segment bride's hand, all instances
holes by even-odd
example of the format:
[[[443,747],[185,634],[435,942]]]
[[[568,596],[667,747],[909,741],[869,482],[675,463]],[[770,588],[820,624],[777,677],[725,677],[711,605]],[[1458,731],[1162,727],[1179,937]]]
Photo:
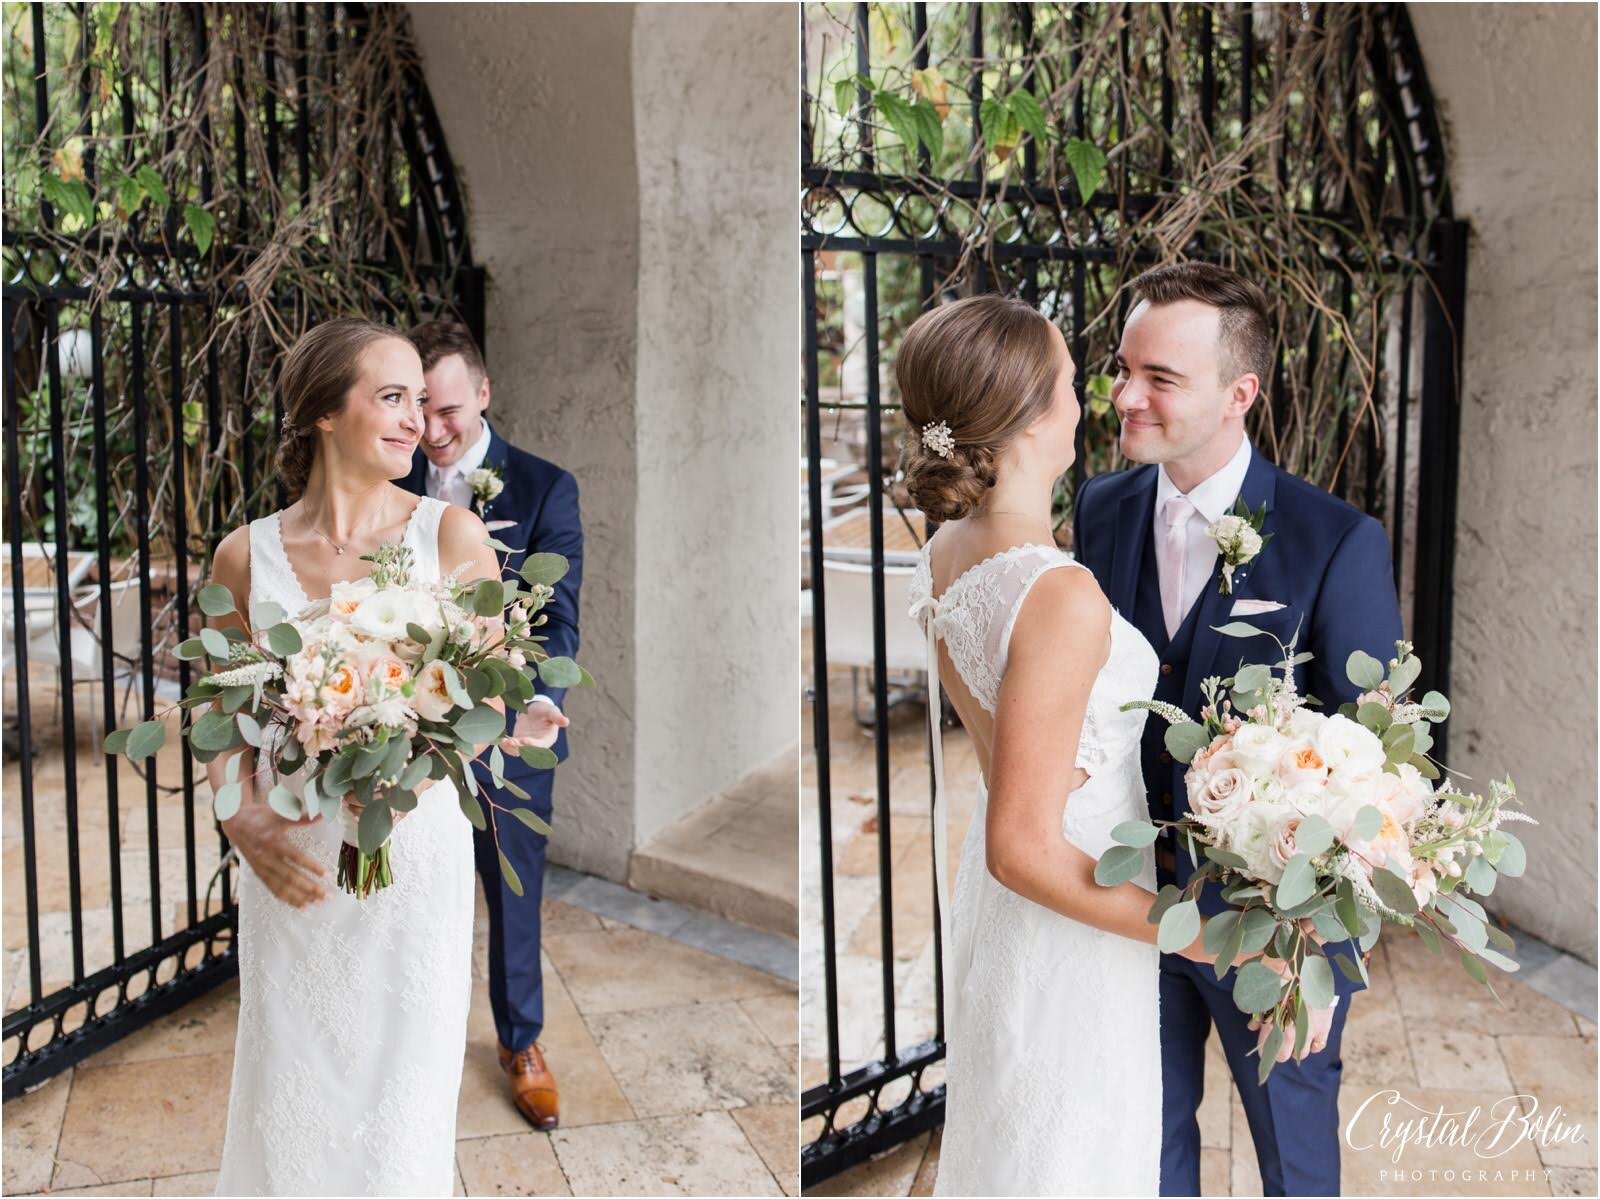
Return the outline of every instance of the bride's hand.
[[[293,908],[303,908],[326,899],[329,893],[322,883],[328,876],[328,868],[288,841],[288,830],[300,821],[284,819],[261,802],[245,803],[234,816],[222,823],[222,829],[256,875],[277,899]]]

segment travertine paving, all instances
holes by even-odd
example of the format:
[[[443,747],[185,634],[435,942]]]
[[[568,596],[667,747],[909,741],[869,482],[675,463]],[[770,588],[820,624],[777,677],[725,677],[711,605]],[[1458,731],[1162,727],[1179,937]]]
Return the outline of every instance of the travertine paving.
[[[1471,981],[1455,961],[1432,957],[1415,938],[1389,934],[1373,954],[1371,989],[1352,1000],[1343,1049],[1342,1125],[1360,1150],[1344,1149],[1342,1186],[1346,1194],[1596,1195],[1596,1027],[1570,1008],[1594,1004],[1594,970],[1534,942],[1520,955],[1532,980],[1563,1003],[1516,979],[1495,978],[1500,1003]],[[850,719],[848,670],[830,672],[832,839],[842,1066],[847,1071],[883,1053],[883,958],[875,742]],[[934,1028],[931,849],[925,714],[919,704],[908,704],[891,714],[889,852],[893,864],[892,919],[897,1044],[902,1050],[931,1036]],[[807,745],[802,764],[802,1084],[809,1087],[826,1080],[826,1029],[822,998],[821,877],[816,764]],[[1473,1147],[1403,1145],[1398,1163],[1378,1141],[1386,1114],[1394,1122],[1443,1108],[1462,1117],[1479,1107],[1478,1129],[1495,1122],[1494,1105],[1517,1093],[1536,1097],[1539,1116],[1561,1108],[1557,1122],[1569,1135],[1576,1126],[1580,1141],[1547,1133],[1543,1145],[1508,1133],[1491,1146],[1486,1135]],[[1203,1148],[1202,1190],[1205,1195],[1261,1195],[1262,1189],[1249,1130],[1214,1037],[1200,1118]],[[938,1132],[925,1134],[812,1190],[817,1195],[931,1195],[940,1144]],[[955,728],[944,739],[951,812],[950,866],[954,869],[971,809],[977,766],[964,732]],[[815,1119],[803,1128],[803,1141],[816,1136]],[[1391,1091],[1403,1097],[1396,1107],[1384,1106]]]

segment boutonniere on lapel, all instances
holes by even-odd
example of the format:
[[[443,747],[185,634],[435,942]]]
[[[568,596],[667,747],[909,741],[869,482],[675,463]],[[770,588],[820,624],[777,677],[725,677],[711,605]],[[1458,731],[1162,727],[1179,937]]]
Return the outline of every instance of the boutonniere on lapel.
[[[1273,534],[1261,534],[1261,529],[1268,510],[1265,503],[1253,513],[1242,499],[1237,499],[1233,511],[1206,528],[1206,535],[1216,543],[1222,560],[1222,568],[1219,589],[1221,595],[1232,595],[1234,570],[1247,565],[1256,558]]]
[[[488,506],[504,490],[504,482],[501,469],[497,466],[479,468],[471,472],[465,477],[473,496],[473,510],[482,518],[486,515]]]

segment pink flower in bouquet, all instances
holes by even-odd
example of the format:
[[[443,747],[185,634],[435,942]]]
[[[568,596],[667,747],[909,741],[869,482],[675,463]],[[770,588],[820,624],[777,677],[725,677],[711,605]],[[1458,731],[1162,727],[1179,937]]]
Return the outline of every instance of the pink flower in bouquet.
[[[353,615],[362,601],[375,593],[376,587],[371,577],[350,581],[334,582],[329,601],[329,614],[346,619]]]
[[[1250,777],[1242,769],[1230,768],[1212,774],[1190,793],[1190,805],[1196,816],[1205,823],[1223,824],[1237,816],[1252,800],[1252,787]]]
[[[1297,742],[1289,747],[1279,759],[1276,770],[1277,776],[1285,786],[1292,789],[1303,786],[1320,786],[1328,777],[1328,768],[1314,746],[1307,742]]]
[[[365,691],[359,674],[351,664],[342,662],[332,668],[323,682],[318,694],[321,704],[331,712],[341,715],[346,714],[363,701]]]
[[[1268,851],[1272,859],[1281,870],[1296,854],[1296,834],[1302,818],[1298,815],[1291,815],[1279,824]]]
[[[1409,872],[1411,889],[1419,907],[1423,907],[1434,898],[1437,892],[1438,878],[1433,863],[1421,860],[1414,860],[1410,863]]]
[[[437,658],[426,664],[416,676],[416,685],[411,698],[411,706],[422,720],[441,721],[450,711],[453,705],[446,682],[444,663]]]
[[[1231,737],[1225,734],[1214,737],[1210,744],[1197,752],[1191,760],[1189,768],[1193,771],[1202,771],[1210,769],[1213,757],[1226,751],[1231,746]],[[1221,769],[1226,767],[1216,767]]]
[[[1400,826],[1408,826],[1422,815],[1426,807],[1425,801],[1420,797],[1401,775],[1382,773],[1378,781],[1379,792],[1374,801],[1376,806]],[[1418,773],[1408,764],[1402,768]]]

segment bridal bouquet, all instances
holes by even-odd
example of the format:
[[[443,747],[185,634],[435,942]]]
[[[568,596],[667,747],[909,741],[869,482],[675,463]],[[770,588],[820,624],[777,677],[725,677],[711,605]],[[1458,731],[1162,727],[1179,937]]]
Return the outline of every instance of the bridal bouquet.
[[[257,752],[257,776],[270,808],[287,819],[341,816],[344,836],[338,863],[338,885],[362,898],[393,881],[388,845],[396,813],[411,812],[425,786],[448,778],[456,788],[462,810],[479,831],[488,827],[471,763],[478,745],[491,742],[488,763],[496,786],[525,801],[529,795],[503,777],[505,716],[485,701],[498,698],[518,708],[532,701],[535,677],[554,688],[592,685],[592,678],[571,659],[548,656],[534,630],[548,618],[540,614],[569,565],[559,554],[532,554],[520,569],[526,588],[493,577],[462,584],[451,574],[435,584],[410,580],[411,550],[390,543],[364,559],[374,564],[369,578],[336,584],[330,597],[289,618],[276,604],[257,605],[255,630],[205,628],[175,651],[182,659],[209,659],[213,669],[190,686],[179,707],[208,709],[185,728],[192,753],[204,763],[247,744]],[[104,749],[139,760],[157,752],[166,739],[166,721],[160,717],[108,735]],[[236,753],[213,800],[218,820],[237,813],[244,794]],[[198,594],[203,613],[220,619],[238,611],[228,588],[212,583]],[[550,828],[530,809],[491,804],[489,819],[497,807],[546,836]],[[525,745],[519,755],[536,768],[557,765],[551,750]],[[503,853],[500,868],[512,892],[522,895],[521,883]],[[342,801],[348,794],[362,806],[357,820]],[[503,619],[497,636],[489,623],[496,615]]]
[[[1258,1073],[1266,1079],[1288,1034],[1299,1056],[1308,1038],[1308,1007],[1325,1008],[1334,1000],[1333,966],[1322,944],[1356,940],[1365,953],[1388,923],[1412,930],[1435,954],[1450,946],[1473,979],[1488,985],[1485,961],[1506,972],[1517,970],[1511,938],[1493,924],[1471,894],[1487,895],[1500,877],[1523,873],[1524,847],[1502,824],[1533,819],[1509,806],[1517,797],[1510,781],[1490,783],[1488,796],[1459,792],[1429,756],[1432,726],[1449,716],[1449,702],[1436,691],[1408,699],[1422,663],[1402,641],[1387,666],[1362,651],[1349,656],[1346,673],[1363,694],[1332,716],[1309,709],[1316,700],[1297,694],[1292,670],[1311,656],[1289,642],[1276,675],[1266,665],[1245,665],[1233,679],[1207,678],[1199,722],[1171,704],[1137,700],[1123,709],[1150,709],[1171,723],[1164,740],[1171,755],[1185,763],[1190,815],[1173,822],[1126,821],[1096,868],[1097,881],[1111,886],[1133,877],[1162,826],[1174,829],[1198,867],[1186,887],[1163,886],[1149,915],[1163,952],[1187,946],[1200,931],[1199,891],[1206,882],[1221,883],[1223,899],[1235,906],[1207,922],[1204,943],[1220,979],[1244,956],[1232,989],[1236,1006],[1270,1026]],[[1362,960],[1335,953],[1331,961],[1353,981],[1368,981]],[[1218,630],[1236,638],[1263,632],[1237,621]]]

